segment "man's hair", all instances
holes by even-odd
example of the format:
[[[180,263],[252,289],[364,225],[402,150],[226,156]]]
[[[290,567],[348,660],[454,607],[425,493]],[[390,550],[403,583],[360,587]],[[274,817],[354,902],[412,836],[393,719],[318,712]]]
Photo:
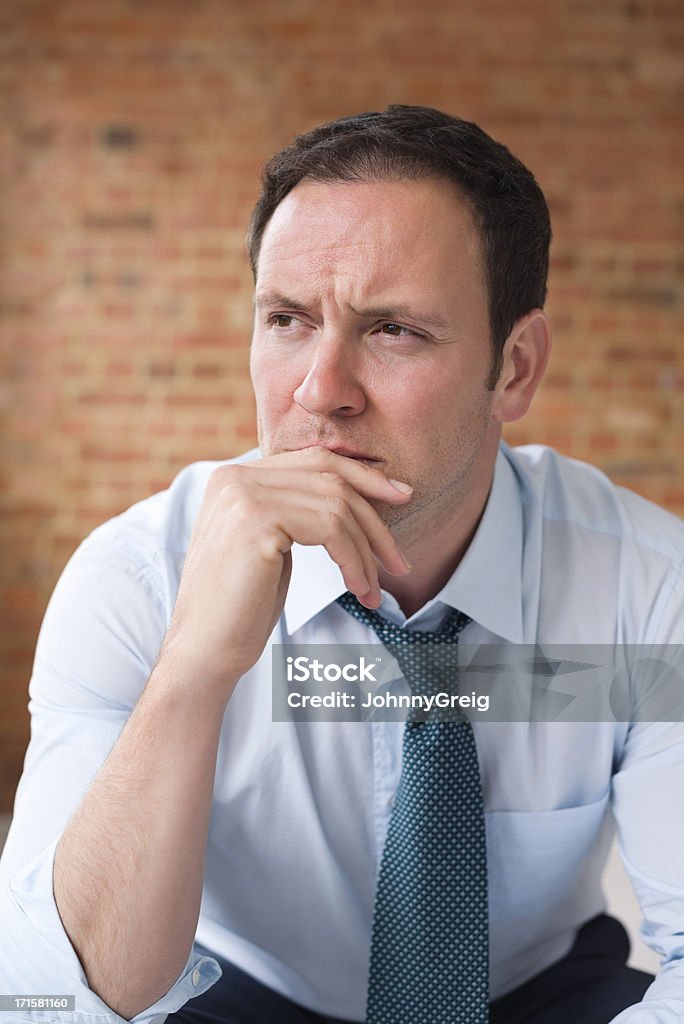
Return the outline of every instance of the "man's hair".
[[[543,307],[545,301],[551,231],[548,207],[543,194],[532,173],[503,144],[496,142],[475,124],[428,107],[392,105],[382,112],[368,112],[322,124],[299,136],[266,164],[262,176],[262,191],[251,216],[247,240],[250,262],[255,279],[261,242],[265,228],[279,203],[302,181],[341,182],[393,181],[437,176],[453,182],[469,206],[479,232],[483,255],[493,356],[489,385],[493,388],[501,369],[504,343],[517,320],[532,309]]]

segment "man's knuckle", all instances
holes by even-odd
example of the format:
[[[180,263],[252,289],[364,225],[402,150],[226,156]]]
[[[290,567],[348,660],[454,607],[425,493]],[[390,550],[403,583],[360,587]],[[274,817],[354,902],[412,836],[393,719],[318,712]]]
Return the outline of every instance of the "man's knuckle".
[[[230,463],[226,463],[218,466],[213,469],[211,474],[211,478],[216,481],[221,482],[234,477],[241,467],[235,464]]]
[[[321,477],[324,482],[329,493],[341,497],[345,497],[348,491],[349,486],[342,476],[336,470],[326,470],[321,473]]]
[[[240,471],[242,467],[234,465],[229,464],[217,466],[211,473],[209,480],[209,490],[216,494],[220,493],[225,489],[235,485],[241,475]]]
[[[325,461],[326,457],[330,454],[328,450],[319,445],[304,449],[302,453],[308,460],[318,463]]]
[[[342,495],[334,493],[328,495],[326,501],[327,512],[330,519],[336,522],[345,519],[348,514],[349,508],[348,504]]]

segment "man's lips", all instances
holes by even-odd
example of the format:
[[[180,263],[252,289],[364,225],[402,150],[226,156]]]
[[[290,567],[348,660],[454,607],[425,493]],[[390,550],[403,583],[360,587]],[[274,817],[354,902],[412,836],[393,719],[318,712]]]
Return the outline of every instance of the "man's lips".
[[[361,461],[370,464],[378,465],[384,462],[384,460],[373,456],[363,451],[354,449],[350,447],[341,445],[327,444],[321,441],[314,440],[309,444],[303,444],[295,448],[284,450],[289,451],[301,451],[310,447],[321,447],[326,449],[335,454],[358,461]]]
[[[355,460],[365,462],[371,464],[378,464],[383,461],[364,452],[355,450],[344,446],[326,445],[322,445],[335,454]]]

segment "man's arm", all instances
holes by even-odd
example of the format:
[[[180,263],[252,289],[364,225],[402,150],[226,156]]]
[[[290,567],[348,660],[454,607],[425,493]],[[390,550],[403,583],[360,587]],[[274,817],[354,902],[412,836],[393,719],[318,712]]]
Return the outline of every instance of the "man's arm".
[[[213,783],[224,706],[174,679],[163,663],[156,668],[116,744],[69,823],[57,847],[54,862],[54,892],[59,913],[92,988],[112,1009],[127,1020],[162,997],[171,987],[188,959],[197,926],[203,881],[204,854],[210,818]]]
[[[165,583],[179,578],[173,555],[150,562],[151,543],[146,548],[131,542],[131,532],[113,522],[95,533],[71,559],[58,584],[43,621],[30,686],[31,738],[14,806],[13,821],[0,863],[0,992],[10,995],[71,994],[76,996],[76,1011],[69,1016],[75,1023],[108,1024],[118,1019],[91,989],[61,923],[54,900],[52,883],[54,847],[70,816],[118,738],[150,674],[170,616],[169,602],[164,600]],[[205,990],[218,977],[219,969],[212,960],[193,953],[170,993],[139,1021],[159,1020]],[[36,1009],[12,1013],[12,1021],[54,1024],[54,1012]]]
[[[615,1019],[615,1024],[672,1024],[684,1019],[684,857],[684,827],[682,823],[682,781],[684,777],[684,725],[680,723],[656,723],[642,723],[631,728],[626,758],[614,781],[614,806],[618,823],[620,852],[644,915],[641,933],[648,945],[663,957],[663,964],[641,1003],[626,1010]]]
[[[684,1019],[684,820],[683,815],[684,766],[684,578],[679,567],[662,589],[662,608],[643,645],[634,647],[631,686],[635,720],[629,729],[618,770],[613,779],[613,806],[618,827],[620,853],[645,917],[640,931],[647,944],[663,958],[658,974],[640,1004],[628,1008],[616,1017],[614,1024],[673,1024]]]
[[[128,1020],[168,991],[188,957],[198,920],[216,757],[224,711],[237,680],[257,661],[282,610],[289,580],[292,543],[323,544],[340,567],[348,588],[370,603],[379,601],[376,558],[390,573],[402,574],[408,569],[390,534],[367,499],[396,503],[407,501],[408,494],[394,487],[379,471],[317,448],[244,465],[223,466],[212,475],[188,550],[173,617],[156,666],[122,734],[68,824],[56,848],[53,891],[63,926],[82,964],[90,986],[118,1014]]]

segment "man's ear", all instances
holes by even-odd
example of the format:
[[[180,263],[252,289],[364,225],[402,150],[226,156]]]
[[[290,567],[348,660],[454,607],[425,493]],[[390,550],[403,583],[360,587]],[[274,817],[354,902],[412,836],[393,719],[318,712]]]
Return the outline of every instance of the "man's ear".
[[[549,320],[543,310],[535,308],[516,322],[504,346],[502,368],[496,385],[492,411],[494,418],[501,423],[510,422],[520,419],[527,412],[533,397],[544,375],[551,348],[551,332]]]

